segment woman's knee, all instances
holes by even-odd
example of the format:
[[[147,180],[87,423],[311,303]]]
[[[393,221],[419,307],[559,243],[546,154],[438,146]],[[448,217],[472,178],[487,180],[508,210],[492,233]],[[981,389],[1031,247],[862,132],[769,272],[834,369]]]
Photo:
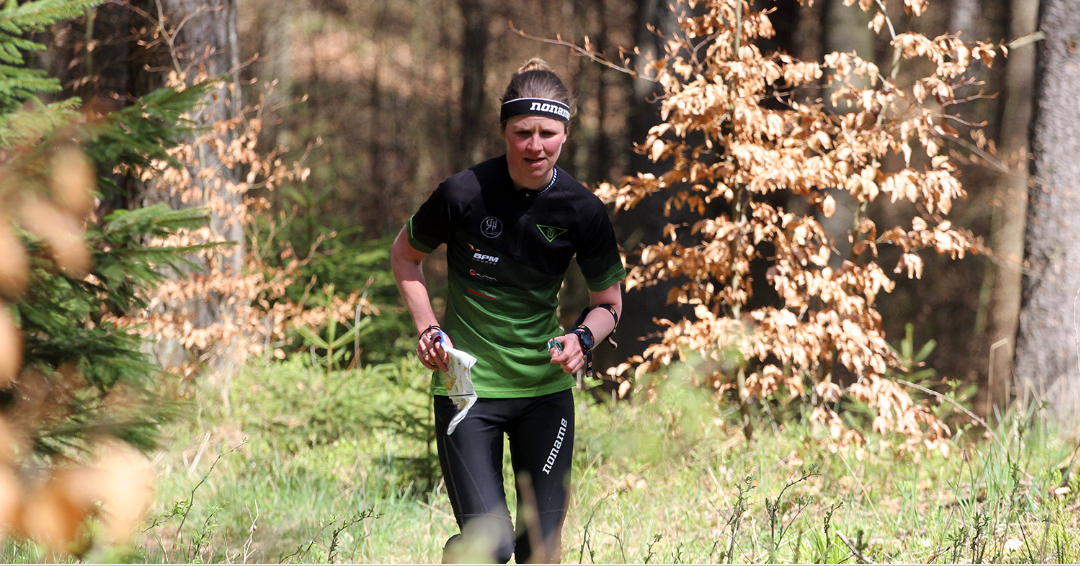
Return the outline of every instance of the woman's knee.
[[[507,563],[514,556],[515,544],[515,535],[511,524],[507,518],[482,516],[467,520],[460,534],[452,536],[444,546],[443,563]]]

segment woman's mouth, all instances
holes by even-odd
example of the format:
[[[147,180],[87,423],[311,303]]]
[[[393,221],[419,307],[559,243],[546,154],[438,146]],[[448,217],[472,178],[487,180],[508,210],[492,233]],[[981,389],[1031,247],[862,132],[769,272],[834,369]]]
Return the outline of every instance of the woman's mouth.
[[[524,161],[531,167],[535,167],[542,166],[546,160],[542,156],[538,158],[524,158]]]

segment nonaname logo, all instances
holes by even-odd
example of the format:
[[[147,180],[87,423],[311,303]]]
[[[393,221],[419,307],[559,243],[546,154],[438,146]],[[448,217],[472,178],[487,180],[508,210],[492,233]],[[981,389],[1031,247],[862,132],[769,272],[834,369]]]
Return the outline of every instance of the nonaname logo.
[[[481,232],[485,237],[494,238],[500,235],[502,230],[502,226],[501,222],[498,218],[489,216],[481,221]]]
[[[567,229],[561,228],[542,225],[537,225],[537,227],[543,235],[549,242],[553,242],[553,240],[567,231]]]
[[[570,120],[570,114],[568,110],[562,107],[549,103],[533,102],[530,108],[530,112],[535,112],[552,113],[561,116],[568,121]]]
[[[556,439],[545,463],[542,469],[544,473],[549,475],[560,451],[564,440],[568,425],[567,419],[563,418],[560,423],[560,427],[557,434]]]

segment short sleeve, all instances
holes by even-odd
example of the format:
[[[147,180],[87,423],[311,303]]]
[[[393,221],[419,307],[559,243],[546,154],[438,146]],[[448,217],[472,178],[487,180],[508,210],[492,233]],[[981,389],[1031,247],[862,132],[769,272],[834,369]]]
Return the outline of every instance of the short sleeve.
[[[613,227],[604,207],[597,198],[594,206],[590,206],[590,211],[583,224],[577,247],[577,259],[588,288],[592,291],[600,291],[608,288],[625,278],[626,274],[619,251]]]
[[[431,253],[442,244],[450,240],[452,234],[451,217],[446,192],[448,187],[443,182],[428,198],[406,224],[409,243],[416,249],[425,253]]]

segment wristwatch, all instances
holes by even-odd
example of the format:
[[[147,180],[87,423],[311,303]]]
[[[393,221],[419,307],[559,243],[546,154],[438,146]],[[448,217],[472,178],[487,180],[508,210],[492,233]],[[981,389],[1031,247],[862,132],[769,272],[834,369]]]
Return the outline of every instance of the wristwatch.
[[[570,333],[578,336],[579,342],[583,353],[589,353],[594,349],[595,345],[594,337],[592,331],[586,326],[580,325],[572,331]]]

